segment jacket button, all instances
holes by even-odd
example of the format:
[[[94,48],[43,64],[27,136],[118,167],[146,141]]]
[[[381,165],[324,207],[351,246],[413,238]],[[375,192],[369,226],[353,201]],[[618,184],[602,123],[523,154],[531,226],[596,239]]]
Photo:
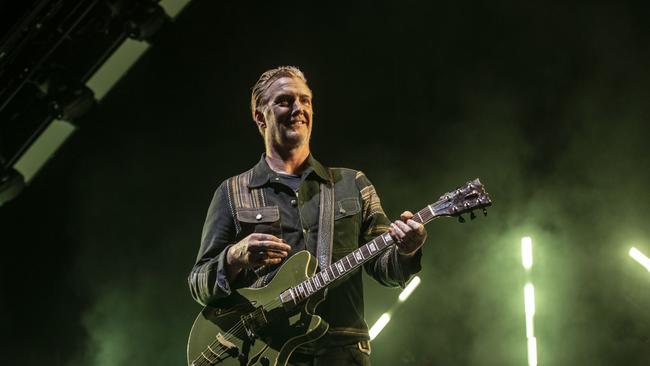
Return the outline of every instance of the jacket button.
[[[255,220],[261,220],[262,218],[262,214],[260,213],[258,213],[255,218],[257,219]]]
[[[291,199],[290,202],[291,206],[296,207],[297,205],[297,200],[295,199]]]

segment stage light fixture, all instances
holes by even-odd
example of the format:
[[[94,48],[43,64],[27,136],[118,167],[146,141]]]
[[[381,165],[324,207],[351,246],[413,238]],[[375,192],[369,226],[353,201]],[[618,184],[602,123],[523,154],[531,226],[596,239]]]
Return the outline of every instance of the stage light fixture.
[[[148,4],[136,6],[130,18],[126,24],[129,33],[129,37],[139,41],[149,40],[163,25],[168,17],[163,8],[157,4]]]
[[[533,260],[532,241],[531,237],[527,236],[521,238],[521,248],[522,264],[526,272],[527,281],[524,287],[524,308],[527,344],[528,364],[530,366],[537,366],[537,345],[536,338],[534,334],[534,316],[536,311],[535,304],[535,293],[533,284],[530,280],[531,276],[531,269],[533,265]]]
[[[0,206],[12,200],[21,193],[25,186],[24,178],[20,173],[13,169],[4,169],[0,164]]]
[[[77,128],[69,122],[61,120],[53,120],[48,126],[20,157],[14,165],[14,168],[21,173],[24,178],[24,182],[28,184],[45,164],[64,143]]]
[[[414,276],[403,291],[400,294],[398,298],[400,302],[404,302],[418,286],[421,282],[421,280],[418,276]]]
[[[374,340],[376,337],[388,323],[390,320],[390,314],[388,313],[384,313],[371,328],[369,331],[370,340]]]
[[[537,364],[537,344],[536,339],[535,337],[531,337],[527,339],[528,360],[528,365],[531,366],[536,366]]]
[[[650,259],[637,249],[633,246],[629,251],[628,253],[630,257],[631,257],[640,264],[647,270],[650,272]]]
[[[53,99],[50,103],[51,112],[53,116],[60,120],[73,121],[79,118],[88,112],[96,103],[92,90],[85,85],[81,84],[78,85],[68,84],[62,89],[53,94]]]
[[[112,88],[128,71],[137,61],[151,46],[147,43],[127,38],[90,78],[86,84],[93,92],[97,101],[101,101]]]
[[[521,240],[522,266],[528,271],[532,268],[533,264],[532,241],[531,237],[523,237]]]
[[[160,0],[159,4],[165,11],[169,17],[174,18],[184,9],[187,4],[189,4],[190,0]]]
[[[527,283],[524,288],[524,300],[525,310],[526,326],[526,330],[527,338],[534,337],[534,325],[535,303],[534,287],[531,283]]]

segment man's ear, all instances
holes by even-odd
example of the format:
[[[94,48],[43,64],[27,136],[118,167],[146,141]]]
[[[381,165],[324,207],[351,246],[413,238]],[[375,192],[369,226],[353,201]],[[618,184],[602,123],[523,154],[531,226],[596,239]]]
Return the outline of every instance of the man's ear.
[[[255,110],[254,115],[255,121],[259,128],[266,128],[266,122],[264,114],[258,110]]]

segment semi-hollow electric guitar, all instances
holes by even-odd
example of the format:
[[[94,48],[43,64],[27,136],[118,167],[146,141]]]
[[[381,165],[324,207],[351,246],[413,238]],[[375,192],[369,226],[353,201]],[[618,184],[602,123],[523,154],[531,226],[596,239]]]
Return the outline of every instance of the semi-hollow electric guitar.
[[[323,298],[322,294],[328,286],[379,254],[394,244],[392,237],[386,232],[355,250],[326,268],[316,272],[318,260],[306,251],[297,252],[283,263],[270,283],[263,287],[233,290],[232,294],[203,309],[192,326],[187,347],[188,366],[200,366],[213,365],[236,366],[268,365],[285,366],[295,347],[313,341],[324,335],[328,329],[328,324],[313,312]],[[475,179],[456,189],[441,196],[439,200],[416,213],[413,220],[425,224],[436,218],[446,216],[458,216],[460,222],[465,222],[461,215],[471,211],[470,218],[475,218],[473,210],[480,209],[487,215],[486,207],[491,205],[490,197],[479,180]]]

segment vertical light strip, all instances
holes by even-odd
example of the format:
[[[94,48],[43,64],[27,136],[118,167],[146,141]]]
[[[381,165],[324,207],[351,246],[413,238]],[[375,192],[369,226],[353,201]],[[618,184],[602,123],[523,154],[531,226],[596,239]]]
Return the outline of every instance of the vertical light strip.
[[[532,268],[533,262],[532,243],[532,239],[529,237],[523,237],[521,240],[522,263],[523,267],[528,271]]]
[[[650,258],[647,257],[637,249],[633,246],[629,251],[629,255],[636,261],[644,267],[650,272]]]
[[[388,313],[384,313],[371,328],[369,331],[370,340],[374,340],[375,338],[388,323],[390,320],[390,314]]]
[[[530,280],[532,265],[533,267],[533,258],[532,241],[531,237],[523,237],[521,240],[521,245],[522,265],[526,271],[526,275],[528,280],[524,287],[524,295],[525,317],[527,344],[528,364],[530,366],[537,366],[537,345],[536,338],[534,334],[534,316],[536,311],[535,304],[535,299],[534,286]]]
[[[536,338],[534,337],[530,337],[527,342],[528,356],[528,365],[531,366],[536,366],[537,364],[537,347]]]
[[[525,318],[526,316],[526,334],[527,338],[534,338],[534,323],[535,305],[534,288],[531,283],[527,283],[524,288]]]

